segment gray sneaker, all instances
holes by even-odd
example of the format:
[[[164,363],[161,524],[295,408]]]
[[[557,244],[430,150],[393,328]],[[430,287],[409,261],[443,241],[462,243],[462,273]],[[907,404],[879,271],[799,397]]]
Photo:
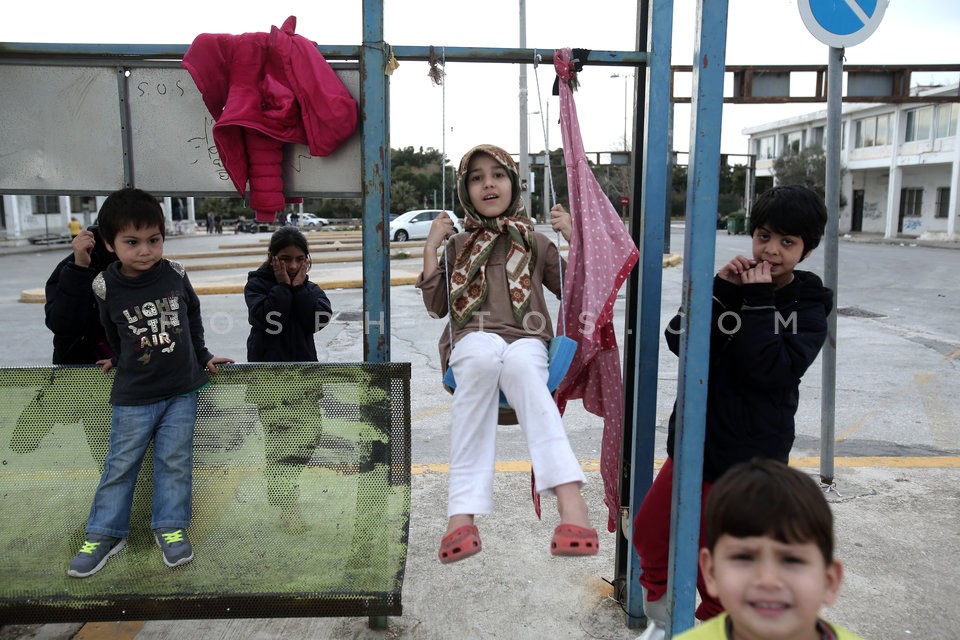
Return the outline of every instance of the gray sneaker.
[[[164,562],[168,567],[175,567],[186,563],[192,560],[194,556],[192,547],[188,539],[184,529],[173,529],[166,528],[154,530],[157,546],[161,549]]]
[[[88,577],[102,569],[108,559],[120,551],[126,544],[126,538],[118,538],[95,534],[88,534],[80,550],[71,562],[67,574],[68,576],[80,578]]]

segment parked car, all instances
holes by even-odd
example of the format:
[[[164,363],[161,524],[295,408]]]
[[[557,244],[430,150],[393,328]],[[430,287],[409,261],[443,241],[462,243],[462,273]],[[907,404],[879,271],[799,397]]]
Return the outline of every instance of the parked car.
[[[390,236],[393,241],[402,242],[412,239],[422,239],[426,238],[433,220],[439,215],[443,213],[449,216],[453,222],[456,233],[462,231],[462,226],[460,222],[452,212],[434,209],[424,209],[405,212],[389,222]]]
[[[259,224],[254,220],[247,220],[244,216],[240,216],[235,224],[235,233],[258,233],[259,229]]]
[[[291,214],[290,218],[293,219],[296,214],[297,225],[301,228],[307,228],[311,229],[315,228],[328,226],[330,223],[329,219],[320,217],[312,213],[304,212],[305,213]]]

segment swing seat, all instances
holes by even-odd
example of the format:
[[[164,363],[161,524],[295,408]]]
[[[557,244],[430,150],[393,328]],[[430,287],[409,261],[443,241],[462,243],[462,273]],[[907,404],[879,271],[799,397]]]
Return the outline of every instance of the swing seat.
[[[571,365],[577,349],[578,343],[573,339],[564,335],[558,335],[550,340],[548,348],[548,372],[547,387],[550,393],[554,392],[565,376]],[[455,391],[457,385],[452,368],[448,367],[442,379],[443,384]],[[507,410],[512,409],[501,390],[500,395],[500,408]]]

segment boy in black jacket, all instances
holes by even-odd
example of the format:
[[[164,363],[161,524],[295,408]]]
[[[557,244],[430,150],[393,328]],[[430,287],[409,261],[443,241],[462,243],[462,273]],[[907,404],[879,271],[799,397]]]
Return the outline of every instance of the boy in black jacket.
[[[720,269],[714,280],[702,494],[702,506],[714,481],[734,464],[758,457],[787,462],[795,434],[794,418],[798,405],[800,379],[820,351],[827,335],[827,316],[833,307],[833,294],[815,274],[794,268],[819,245],[828,218],[822,198],[803,186],[777,186],[759,195],[752,209],[749,229],[752,237],[753,258],[738,255]],[[643,606],[650,622],[642,640],[662,638],[666,613],[662,595],[666,592],[676,408],[670,418],[667,446],[668,457],[637,512],[634,524],[633,542],[640,557],[645,598]],[[723,611],[723,607],[707,591],[700,575],[697,582],[702,601],[695,615],[703,621]],[[665,336],[671,352],[679,354],[682,311],[670,321]],[[704,548],[704,530],[701,513],[700,548]]]
[[[72,253],[61,261],[54,270],[45,285],[45,324],[54,333],[52,363],[56,365],[77,364],[93,364],[98,360],[113,356],[100,321],[92,286],[93,278],[116,260],[116,255],[107,250],[96,226],[92,226],[77,235],[72,242]]]
[[[191,561],[194,553],[185,532],[191,518],[192,450],[198,391],[209,383],[207,372],[216,373],[216,364],[233,360],[215,357],[205,348],[199,301],[181,265],[163,258],[165,219],[157,199],[140,189],[125,188],[110,195],[101,208],[98,221],[105,245],[119,258],[92,281],[101,321],[114,356],[97,362],[104,372],[117,367],[110,398],[113,405],[109,449],[87,522],[85,542],[69,566],[68,575],[83,578],[99,571],[127,542],[135,481],[149,443],[154,444],[154,483],[151,527],[165,563],[172,567]]]

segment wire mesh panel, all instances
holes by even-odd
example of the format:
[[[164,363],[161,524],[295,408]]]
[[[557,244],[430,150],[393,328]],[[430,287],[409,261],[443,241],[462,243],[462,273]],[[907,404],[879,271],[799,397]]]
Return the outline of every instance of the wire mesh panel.
[[[0,623],[146,619],[400,615],[410,509],[409,363],[223,365],[200,395],[194,440],[193,513],[188,533],[196,554],[192,562],[172,569],[164,564],[150,528],[153,462],[148,449],[135,491],[128,544],[100,572],[83,579],[67,577],[68,564],[83,542],[86,520],[107,452],[111,411],[108,399],[113,376],[94,367],[0,368]]]

